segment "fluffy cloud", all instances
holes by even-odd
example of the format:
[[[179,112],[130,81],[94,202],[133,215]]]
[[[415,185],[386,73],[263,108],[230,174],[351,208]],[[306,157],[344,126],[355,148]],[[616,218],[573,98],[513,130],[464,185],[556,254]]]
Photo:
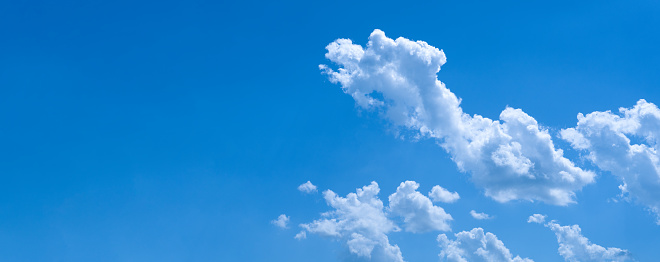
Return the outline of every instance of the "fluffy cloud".
[[[545,215],[537,214],[533,214],[528,218],[527,223],[537,223],[541,224],[544,223],[547,216]]]
[[[277,219],[271,221],[271,223],[281,228],[287,228],[287,225],[290,219],[291,218],[287,216],[284,214],[280,214]]]
[[[398,245],[390,245],[387,233],[400,229],[385,215],[383,202],[377,196],[380,190],[376,181],[371,184],[356,190],[356,193],[350,193],[345,197],[341,197],[330,190],[326,190],[323,194],[326,201],[334,210],[322,214],[323,218],[301,226],[309,232],[341,240],[347,244],[349,251],[359,257],[368,258],[375,256],[382,261],[389,261],[402,262],[403,258]]]
[[[449,240],[445,234],[440,234],[437,239],[442,250],[440,254],[440,258],[453,262],[477,262],[481,261],[496,262],[504,261],[509,262],[532,262],[527,258],[513,257],[510,251],[504,245],[502,241],[498,239],[495,235],[489,232],[485,233],[482,228],[475,228],[470,231],[463,231],[455,234],[456,240]]]
[[[432,201],[418,191],[419,184],[413,181],[405,181],[400,184],[395,192],[388,197],[389,203],[387,208],[377,196],[380,191],[378,184],[374,181],[369,185],[357,189],[355,193],[350,193],[345,197],[340,197],[329,189],[322,193],[327,203],[334,210],[320,214],[322,218],[306,224],[301,224],[303,230],[294,237],[300,240],[306,238],[308,233],[314,233],[339,240],[346,244],[350,253],[362,258],[371,259],[375,261],[393,261],[400,262],[404,260],[398,246],[390,244],[388,237],[388,233],[402,230],[390,217],[401,217],[403,221],[402,226],[406,231],[416,233],[435,231],[451,231],[449,223],[452,219],[451,215],[447,214],[443,208],[433,205]]]
[[[660,149],[660,111],[657,106],[640,99],[633,108],[619,108],[620,114],[615,114],[609,111],[603,112],[594,112],[586,115],[578,114],[578,127],[565,129],[561,131],[562,138],[570,142],[574,148],[588,152],[587,158],[602,170],[608,171],[617,176],[622,180],[621,190],[623,195],[627,195],[646,206],[656,214],[658,224],[660,224],[660,157],[658,153]]]
[[[606,248],[592,243],[585,237],[581,234],[581,230],[578,225],[568,226],[562,226],[554,221],[549,221],[545,226],[550,228],[556,234],[559,245],[559,253],[566,261],[575,262],[585,262],[592,261],[596,262],[605,261],[632,261],[630,253],[626,250],[612,247]]]
[[[437,73],[446,61],[444,52],[421,41],[412,41],[404,38],[390,39],[381,30],[375,30],[370,36],[366,49],[346,39],[338,39],[327,46],[326,57],[340,67],[336,71],[325,65],[319,66],[332,82],[339,83],[345,93],[351,95],[359,107],[376,111],[395,126],[416,132],[418,136],[431,137],[437,139],[461,170],[472,174],[472,182],[485,189],[485,194],[500,202],[520,199],[532,201],[536,200],[558,205],[565,205],[574,202],[575,191],[594,181],[595,173],[580,169],[563,156],[562,150],[556,149],[548,131],[540,127],[536,120],[519,109],[507,108],[500,114],[500,120],[496,121],[477,115],[469,115],[463,112],[458,98],[437,79]]]
[[[437,185],[432,188],[431,192],[429,192],[429,196],[434,202],[438,202],[451,203],[456,202],[460,197],[458,193],[456,192],[451,192],[444,188],[440,186]]]
[[[481,213],[474,211],[476,210],[471,210],[470,213],[470,215],[474,218],[479,220],[492,219],[493,217],[485,213]]]
[[[306,239],[307,235],[306,236],[306,231],[301,231],[295,235],[294,238],[298,240]]]
[[[391,213],[400,216],[404,218],[404,227],[406,231],[417,233],[418,232],[426,232],[435,230],[446,231],[450,231],[450,226],[448,222],[452,220],[452,216],[446,213],[443,208],[433,205],[431,200],[417,191],[419,184],[413,181],[405,181],[400,184],[395,193],[389,196],[389,209]]]
[[[314,185],[309,181],[308,181],[305,183],[301,184],[298,188],[298,190],[304,193],[306,193],[308,194],[317,192],[317,187]]]

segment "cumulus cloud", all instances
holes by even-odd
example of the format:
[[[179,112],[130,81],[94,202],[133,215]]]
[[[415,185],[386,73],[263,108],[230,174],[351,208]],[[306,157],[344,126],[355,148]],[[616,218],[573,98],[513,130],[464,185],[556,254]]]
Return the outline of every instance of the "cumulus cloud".
[[[400,184],[395,193],[389,196],[389,209],[391,213],[404,218],[404,226],[405,230],[413,233],[433,231],[434,230],[449,231],[450,227],[449,223],[452,219],[451,215],[447,214],[443,208],[433,205],[432,201],[421,193],[417,191],[419,184],[413,181],[405,181]]]
[[[322,193],[326,201],[334,210],[322,214],[323,218],[314,221],[310,223],[300,225],[308,232],[340,240],[346,244],[350,252],[360,257],[370,259],[374,256],[374,260],[402,262],[403,258],[399,246],[390,244],[387,233],[401,230],[385,215],[383,202],[377,196],[380,190],[376,181],[355,191],[357,193],[350,193],[345,197],[341,197],[329,189]]]
[[[481,213],[474,211],[476,210],[471,210],[470,213],[470,215],[474,218],[478,220],[481,220],[492,219],[493,217],[485,213]]]
[[[527,223],[537,223],[541,224],[544,223],[547,216],[545,215],[537,214],[533,214],[528,218]]]
[[[453,218],[443,208],[433,205],[432,201],[418,191],[419,184],[414,181],[405,181],[400,184],[395,192],[388,197],[389,205],[385,206],[378,196],[380,189],[377,183],[373,182],[369,185],[357,189],[355,193],[350,193],[344,198],[329,190],[322,192],[327,203],[333,210],[321,214],[321,218],[309,223],[299,225],[304,229],[294,237],[299,240],[306,238],[308,233],[313,233],[338,240],[346,244],[350,253],[358,257],[378,261],[403,261],[403,256],[398,246],[390,244],[388,237],[388,233],[402,231],[392,217],[402,217],[402,226],[407,232],[418,233],[433,231],[451,231],[449,223]]]
[[[398,128],[414,131],[419,137],[435,138],[450,155],[460,170],[471,173],[473,182],[484,189],[486,195],[500,202],[515,200],[541,201],[557,205],[566,205],[574,202],[575,191],[594,181],[595,173],[581,169],[564,157],[562,149],[556,149],[548,131],[540,126],[536,120],[519,109],[507,108],[500,114],[499,121],[476,115],[467,115],[460,106],[460,99],[437,79],[437,74],[446,60],[444,52],[422,41],[413,41],[400,37],[395,40],[385,36],[384,32],[376,29],[370,36],[366,48],[354,44],[348,39],[338,39],[327,46],[326,57],[338,66],[337,70],[321,64],[320,68],[332,82],[340,84],[343,91],[351,96],[361,108],[377,111],[385,119]]]
[[[609,111],[603,112],[594,112],[586,115],[578,114],[578,122],[576,127],[562,130],[561,134],[562,138],[570,142],[574,148],[588,152],[587,158],[599,168],[610,172],[621,179],[622,183],[620,187],[623,196],[628,196],[647,207],[657,215],[657,224],[660,224],[660,157],[659,153],[660,147],[660,111],[656,105],[640,99],[633,108],[619,108],[619,114],[615,114]]]
[[[306,193],[308,194],[317,192],[317,186],[313,185],[310,181],[306,181],[308,182],[301,184],[298,188],[298,190],[304,193]]]
[[[453,203],[457,201],[460,197],[458,193],[456,192],[451,192],[444,188],[438,185],[437,185],[432,188],[431,192],[428,193],[429,197],[435,202]]]
[[[277,219],[271,221],[271,223],[281,228],[287,228],[287,225],[290,219],[291,218],[287,216],[284,214],[280,214]]]
[[[605,261],[633,261],[629,251],[613,247],[606,248],[596,244],[591,243],[588,239],[581,234],[581,230],[578,225],[568,226],[561,226],[555,221],[551,221],[544,226],[548,227],[555,232],[559,245],[559,253],[566,261],[575,262],[587,262],[592,261],[596,262]]]
[[[532,262],[533,260],[526,258],[522,258],[518,256],[513,257],[509,249],[505,247],[504,243],[493,234],[489,232],[485,233],[482,228],[475,228],[470,231],[463,231],[455,234],[456,240],[450,240],[445,234],[441,234],[436,238],[442,250],[439,256],[447,261],[456,262],[477,262],[481,261],[488,262]]]
[[[306,239],[307,235],[306,236],[306,231],[301,231],[295,235],[294,238],[298,240]]]

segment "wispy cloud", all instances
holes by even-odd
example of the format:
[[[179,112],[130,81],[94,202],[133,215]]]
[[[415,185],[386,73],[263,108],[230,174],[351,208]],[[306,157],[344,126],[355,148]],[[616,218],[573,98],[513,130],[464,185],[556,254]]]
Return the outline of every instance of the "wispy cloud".
[[[474,211],[476,210],[471,210],[470,213],[470,215],[474,218],[478,220],[481,220],[492,219],[493,217],[485,213],[481,213]]]
[[[306,231],[301,231],[295,235],[294,238],[298,240],[306,239],[307,237]]]
[[[416,132],[418,136],[435,138],[451,156],[461,170],[471,173],[473,182],[484,189],[486,195],[500,202],[515,200],[541,201],[557,205],[565,205],[575,202],[575,191],[594,181],[595,174],[577,167],[563,155],[563,150],[556,149],[548,131],[541,127],[536,120],[519,109],[507,108],[500,114],[500,122],[477,115],[469,115],[463,112],[458,98],[437,79],[437,73],[446,61],[444,52],[422,41],[412,41],[401,37],[394,40],[385,36],[384,32],[376,29],[370,36],[366,49],[347,39],[338,39],[327,46],[326,57],[340,67],[335,70],[326,65],[319,66],[332,82],[339,83],[345,93],[351,95],[359,107],[376,111],[395,126]]]
[[[287,228],[288,223],[290,219],[290,217],[284,214],[280,214],[277,219],[271,221],[271,223],[281,228]]]

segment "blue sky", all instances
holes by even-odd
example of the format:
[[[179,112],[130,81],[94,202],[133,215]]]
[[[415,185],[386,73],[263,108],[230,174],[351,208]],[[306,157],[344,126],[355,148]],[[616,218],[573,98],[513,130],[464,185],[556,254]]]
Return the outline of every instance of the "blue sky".
[[[579,253],[578,238],[558,242],[557,234],[574,232],[578,224],[584,237],[622,260],[653,261],[660,241],[657,212],[651,210],[660,204],[656,138],[660,97],[659,4],[653,1],[510,1],[485,3],[474,1],[274,1],[215,2],[211,1],[159,2],[111,1],[8,1],[0,2],[0,121],[0,256],[3,261],[366,261],[398,261],[383,254],[383,247],[397,247],[405,261],[439,261],[439,254],[472,253],[465,235],[491,232],[503,245],[490,241],[493,255],[506,245],[512,256],[540,261],[587,261],[561,252],[560,244]],[[506,107],[514,108],[506,127],[490,123],[498,130],[509,130],[491,138],[483,157],[461,155],[463,141],[485,136],[462,121],[448,121],[447,115],[464,113],[498,121]],[[341,45],[338,55],[354,46],[366,51],[373,32],[383,42],[403,37],[394,49],[374,51],[383,60],[343,60],[324,48],[338,39],[349,39],[357,46]],[[512,126],[524,114],[536,120],[538,133],[550,135],[553,150],[561,150],[568,164],[528,153],[549,144],[522,139]],[[459,106],[447,106],[452,100],[405,100],[404,95],[441,88],[430,83],[437,77],[461,102]],[[381,193],[365,199],[367,205],[354,209],[336,203],[375,180]],[[322,64],[335,71],[349,67],[372,73],[342,83],[318,68]],[[461,196],[454,203],[436,202],[428,193],[437,185]],[[350,95],[357,89],[384,101],[382,105],[363,106]],[[334,236],[313,224],[327,218],[345,221]],[[422,49],[432,52],[401,61],[416,43],[407,40],[428,42]],[[382,222],[369,229],[350,226],[364,217]],[[404,82],[393,82],[377,75],[378,69],[403,77]],[[504,200],[488,193],[524,190]],[[308,180],[318,189],[307,194],[297,188]],[[283,213],[289,218],[284,229],[271,222]],[[586,176],[584,182],[562,180],[559,170],[573,177]],[[531,214],[547,215],[543,223],[527,223]],[[570,195],[569,200],[549,196],[550,189]],[[475,220],[471,211],[491,215],[491,219]],[[627,182],[629,194],[621,198],[620,184]],[[415,74],[433,69],[442,65],[438,74]],[[405,181],[416,181],[418,195],[411,184],[400,185]],[[617,110],[639,106],[624,115]],[[303,229],[306,239],[293,238]],[[346,210],[371,210],[356,215]],[[323,198],[327,189],[337,196]],[[457,167],[459,160],[467,163],[462,170]],[[411,107],[424,114],[409,114]],[[407,110],[395,111],[403,103]],[[529,191],[528,182],[538,187]]]

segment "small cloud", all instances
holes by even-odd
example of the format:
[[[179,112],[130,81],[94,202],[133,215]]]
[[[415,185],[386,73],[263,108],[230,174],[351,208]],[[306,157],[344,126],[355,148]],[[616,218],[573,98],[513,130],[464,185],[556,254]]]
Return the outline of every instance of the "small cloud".
[[[545,222],[546,215],[537,214],[533,214],[528,218],[527,223],[537,223],[541,224]]]
[[[405,230],[410,232],[417,233],[432,231],[436,230],[445,231],[451,231],[449,222],[453,219],[451,215],[445,212],[443,208],[438,206],[433,205],[432,201],[421,193],[417,191],[419,184],[414,181],[405,181],[400,184],[395,193],[389,196],[389,210],[394,214],[404,218]]]
[[[432,188],[431,192],[429,192],[429,196],[434,202],[438,202],[451,203],[456,202],[460,197],[458,193],[456,192],[451,192],[444,188],[440,186],[437,185]]]
[[[378,197],[380,189],[375,181],[370,184],[358,189],[354,192],[342,197],[330,190],[323,191],[323,195],[327,204],[334,209],[321,214],[321,218],[300,226],[307,232],[332,238],[345,243],[350,253],[361,259],[374,259],[371,261],[381,261],[404,262],[400,249],[396,244],[391,244],[387,235],[391,232],[400,230],[394,222],[387,217],[383,203]]]
[[[474,210],[471,210],[470,213],[470,215],[474,218],[479,220],[492,219],[493,217],[485,213],[479,213]]]
[[[285,215],[286,214],[282,214],[276,219],[271,221],[271,223],[281,228],[287,228],[287,225],[290,219],[290,217]]]
[[[567,261],[634,261],[631,253],[627,250],[614,247],[604,247],[593,243],[581,233],[581,229],[578,225],[566,226],[562,226],[553,220],[547,223],[545,226],[551,229],[556,235],[559,244],[558,253]]]
[[[317,192],[317,186],[313,185],[310,181],[306,181],[308,182],[301,184],[298,188],[299,191],[309,194]]]
[[[307,235],[306,236],[306,231],[300,231],[300,232],[296,234],[294,238],[298,240],[306,239]]]
[[[489,232],[484,232],[483,228],[475,228],[470,231],[463,231],[455,234],[456,240],[451,240],[444,234],[438,235],[437,240],[442,250],[439,255],[443,261],[461,262],[464,261],[482,261],[505,262],[533,262],[533,260],[526,258],[522,258],[519,256],[513,256],[511,252],[497,236]]]

